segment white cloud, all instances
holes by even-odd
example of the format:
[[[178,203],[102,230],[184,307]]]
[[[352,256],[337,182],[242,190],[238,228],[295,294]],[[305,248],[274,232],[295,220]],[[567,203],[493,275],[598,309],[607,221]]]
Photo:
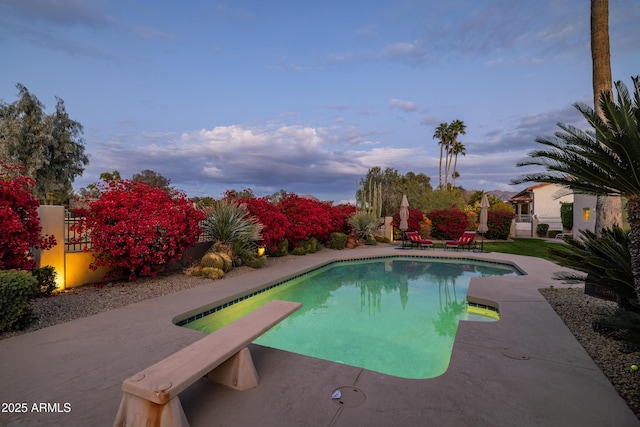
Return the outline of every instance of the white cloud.
[[[417,111],[418,108],[415,102],[410,101],[406,101],[398,99],[390,99],[389,102],[389,107],[392,109],[399,109],[406,112],[410,112]]]

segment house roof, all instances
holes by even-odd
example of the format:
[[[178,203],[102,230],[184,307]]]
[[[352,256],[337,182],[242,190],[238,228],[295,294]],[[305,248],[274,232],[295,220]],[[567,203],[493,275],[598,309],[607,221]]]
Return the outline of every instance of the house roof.
[[[528,202],[532,201],[532,197],[525,195],[521,195],[519,196],[515,196],[509,199],[508,201],[511,202]]]
[[[535,189],[553,184],[549,183],[541,183],[526,188],[518,193],[507,201],[510,202],[530,202],[534,199],[531,196],[531,192]]]

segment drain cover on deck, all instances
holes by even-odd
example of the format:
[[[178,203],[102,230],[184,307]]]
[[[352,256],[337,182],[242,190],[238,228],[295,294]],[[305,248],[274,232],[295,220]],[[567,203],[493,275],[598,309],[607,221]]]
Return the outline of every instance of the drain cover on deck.
[[[363,391],[357,388],[349,386],[337,388],[332,394],[332,400],[341,406],[348,407],[355,407],[361,405],[366,400],[366,396]]]

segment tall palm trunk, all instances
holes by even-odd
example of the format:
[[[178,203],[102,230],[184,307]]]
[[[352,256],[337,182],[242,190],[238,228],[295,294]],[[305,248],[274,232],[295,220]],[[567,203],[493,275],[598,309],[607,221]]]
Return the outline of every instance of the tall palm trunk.
[[[439,174],[439,187],[442,188],[442,162],[443,154],[444,140],[442,140],[440,144],[440,155]]]
[[[591,0],[591,42],[594,104],[594,108],[600,117],[603,117],[600,105],[600,95],[605,91],[612,97],[612,76],[610,62],[610,46],[608,24],[608,0]],[[595,232],[599,236],[603,228],[610,228],[617,224],[622,226],[622,211],[621,198],[617,196],[597,196],[596,207]]]
[[[455,154],[453,169],[452,178],[452,187],[456,188],[455,187],[455,183],[457,175],[457,167],[458,151],[456,151]]]
[[[446,159],[444,163],[444,188],[449,188],[449,169],[451,169],[451,145],[447,144],[445,151]]]

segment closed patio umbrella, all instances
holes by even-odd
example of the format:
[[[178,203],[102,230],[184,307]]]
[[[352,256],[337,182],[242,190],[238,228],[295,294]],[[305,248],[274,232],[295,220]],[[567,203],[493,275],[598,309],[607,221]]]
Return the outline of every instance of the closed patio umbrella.
[[[488,213],[489,203],[488,198],[486,193],[484,193],[481,202],[480,206],[481,208],[478,229],[477,231],[482,235],[481,247],[481,251],[484,251],[483,245],[484,239],[484,235],[488,230]]]
[[[400,209],[399,213],[400,219],[399,229],[403,231],[403,248],[405,245],[405,233],[408,228],[409,208],[409,204],[406,196],[404,194],[401,202]]]

